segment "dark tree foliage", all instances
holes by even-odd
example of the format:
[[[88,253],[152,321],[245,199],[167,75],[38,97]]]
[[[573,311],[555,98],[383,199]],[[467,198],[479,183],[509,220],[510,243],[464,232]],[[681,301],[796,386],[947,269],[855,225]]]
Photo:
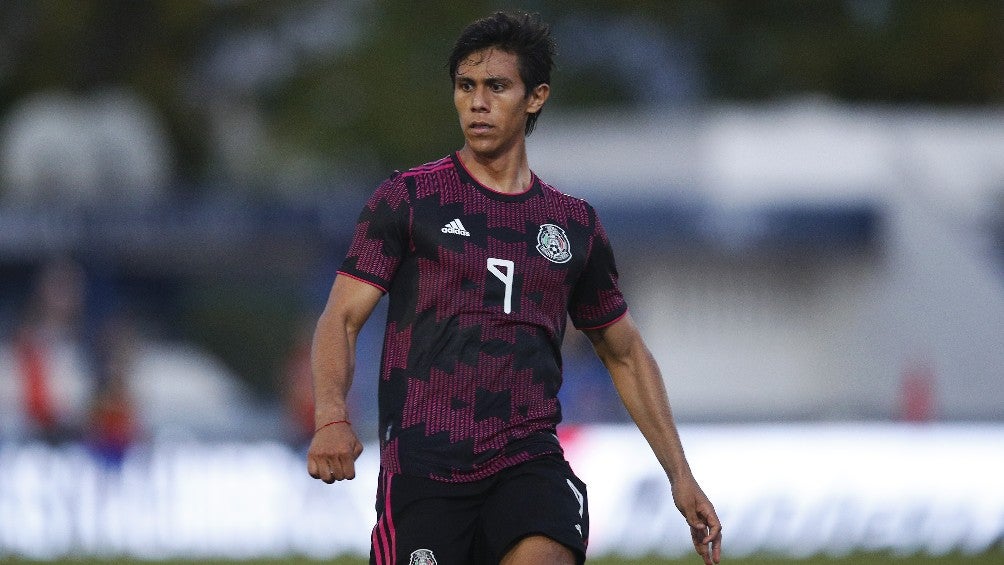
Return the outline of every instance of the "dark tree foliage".
[[[217,2],[206,0],[10,0],[0,3],[0,117],[26,94],[51,88],[80,93],[109,84],[128,86],[152,102],[166,123],[175,150],[179,178],[196,184],[209,176],[215,153],[204,130],[211,104],[252,104],[261,114],[278,163],[305,153],[367,179],[435,157],[460,145],[444,60],[457,33],[471,19],[517,3],[480,1],[378,2]],[[643,106],[724,101],[762,101],[811,94],[853,103],[891,103],[917,105],[997,105],[1004,101],[1004,2],[993,0],[924,1],[906,0],[679,0],[587,0],[573,3],[529,2],[518,4],[551,20],[560,39],[553,105],[570,109],[578,107],[630,109]],[[261,38],[284,56],[245,64],[257,78],[244,82],[213,73],[210,64],[229,40],[243,35]],[[342,43],[313,50],[296,34],[307,24],[324,26],[331,13],[325,5],[346,5],[330,23],[352,31]]]

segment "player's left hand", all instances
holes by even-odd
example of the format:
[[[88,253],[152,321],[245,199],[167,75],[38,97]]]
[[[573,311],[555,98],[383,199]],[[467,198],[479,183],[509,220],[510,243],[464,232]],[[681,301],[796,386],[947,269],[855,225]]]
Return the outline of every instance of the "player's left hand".
[[[714,565],[720,563],[721,551],[722,529],[720,521],[711,502],[692,476],[684,479],[677,480],[671,488],[676,506],[685,518],[690,528],[693,543],[696,551],[704,561],[705,565]]]

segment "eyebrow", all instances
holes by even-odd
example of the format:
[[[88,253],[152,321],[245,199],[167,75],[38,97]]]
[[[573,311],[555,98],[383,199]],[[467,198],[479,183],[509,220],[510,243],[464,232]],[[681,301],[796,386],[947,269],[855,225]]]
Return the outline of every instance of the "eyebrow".
[[[488,76],[483,79],[483,82],[488,83],[499,83],[508,85],[516,82],[511,78],[503,76]],[[474,78],[458,73],[456,77],[456,82],[477,82]]]

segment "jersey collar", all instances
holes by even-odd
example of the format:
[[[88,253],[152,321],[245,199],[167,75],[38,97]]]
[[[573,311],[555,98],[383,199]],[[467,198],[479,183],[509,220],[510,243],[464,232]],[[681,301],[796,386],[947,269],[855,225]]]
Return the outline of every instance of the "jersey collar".
[[[519,202],[527,200],[538,194],[541,190],[540,181],[536,174],[531,171],[531,182],[528,189],[520,193],[511,194],[499,192],[486,186],[481,183],[469,172],[455,151],[450,156],[454,163],[457,172],[462,182],[473,187],[492,199],[508,202]]]

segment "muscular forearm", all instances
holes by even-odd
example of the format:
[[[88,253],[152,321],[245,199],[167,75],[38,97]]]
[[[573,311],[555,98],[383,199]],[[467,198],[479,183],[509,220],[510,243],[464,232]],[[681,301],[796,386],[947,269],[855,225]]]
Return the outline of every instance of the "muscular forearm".
[[[352,383],[354,372],[354,357],[356,337],[334,313],[326,310],[318,322],[314,337],[311,360],[314,383],[315,411],[315,425],[320,426],[330,421],[348,419],[347,406],[347,395]]]
[[[339,276],[334,283],[326,306],[318,321],[314,336],[311,359],[314,384],[316,426],[320,426],[335,420],[348,420],[347,396],[353,380],[355,361],[356,341],[359,333],[373,310],[381,295],[377,288],[348,277]]]
[[[328,483],[345,479],[352,479],[355,475],[354,461],[364,449],[348,421],[347,396],[353,378],[356,339],[360,330],[379,299],[381,293],[373,287],[350,278],[338,276],[334,284],[328,302],[318,322],[314,337],[311,357],[315,395],[315,431],[307,456],[309,474]]]

